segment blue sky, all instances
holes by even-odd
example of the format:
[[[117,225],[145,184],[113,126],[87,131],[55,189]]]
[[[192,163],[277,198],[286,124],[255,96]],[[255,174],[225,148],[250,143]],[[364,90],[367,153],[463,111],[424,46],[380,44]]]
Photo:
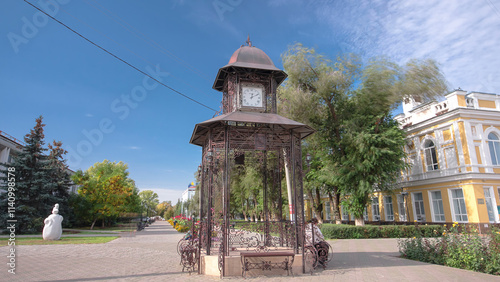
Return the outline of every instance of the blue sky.
[[[220,109],[221,94],[211,88],[218,70],[227,63],[232,53],[243,44],[249,34],[254,45],[265,51],[278,68],[282,68],[280,56],[292,43],[300,42],[332,58],[343,52],[355,52],[366,58],[385,54],[402,65],[411,58],[432,58],[438,61],[452,89],[460,87],[465,90],[500,94],[500,0],[436,1],[306,1],[290,0],[260,1],[238,0],[183,1],[81,0],[30,0],[34,4],[91,40],[145,72],[152,74],[164,83],[213,109]],[[60,140],[69,152],[68,163],[73,170],[84,169],[105,159],[126,162],[129,166],[130,176],[141,190],[150,189],[157,192],[162,200],[176,201],[192,180],[201,159],[201,149],[189,143],[194,124],[212,118],[214,111],[186,99],[158,84],[84,40],[20,0],[2,1],[0,12],[0,94],[2,107],[0,129],[20,140],[34,126],[36,117],[44,115],[46,141]]]

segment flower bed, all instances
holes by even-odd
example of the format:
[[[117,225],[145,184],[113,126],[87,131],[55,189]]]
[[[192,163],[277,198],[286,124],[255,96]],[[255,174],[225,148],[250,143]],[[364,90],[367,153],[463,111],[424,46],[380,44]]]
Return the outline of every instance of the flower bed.
[[[494,229],[486,236],[479,235],[477,231],[473,229],[469,231],[459,232],[460,226],[456,221],[449,230],[443,232],[441,238],[424,238],[417,236],[407,239],[402,239],[398,241],[399,250],[402,257],[415,260],[475,271],[487,273],[496,275],[500,275],[500,233],[498,229]]]
[[[178,232],[185,233],[189,231],[190,229],[191,222],[191,218],[187,218],[179,215],[171,218],[168,220],[167,220]],[[174,220],[177,223],[175,224],[174,225]]]

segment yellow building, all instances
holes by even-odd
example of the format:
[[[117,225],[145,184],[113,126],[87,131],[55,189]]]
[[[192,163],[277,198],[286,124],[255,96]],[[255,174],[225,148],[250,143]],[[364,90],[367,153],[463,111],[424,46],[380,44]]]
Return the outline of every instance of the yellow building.
[[[487,227],[491,223],[500,223],[499,215],[500,211],[500,95],[474,92],[468,93],[460,89],[445,95],[446,100],[441,102],[418,103],[410,98],[403,103],[403,113],[395,117],[407,133],[407,143],[405,147],[409,161],[412,165],[411,169],[403,174],[402,178],[391,194],[375,193],[365,213],[365,221],[416,221],[430,223],[458,222],[463,223],[480,223],[482,227]],[[324,205],[323,218],[327,220],[332,216],[328,205]],[[342,211],[342,221],[353,220],[346,212]],[[309,209],[308,216],[312,215]]]

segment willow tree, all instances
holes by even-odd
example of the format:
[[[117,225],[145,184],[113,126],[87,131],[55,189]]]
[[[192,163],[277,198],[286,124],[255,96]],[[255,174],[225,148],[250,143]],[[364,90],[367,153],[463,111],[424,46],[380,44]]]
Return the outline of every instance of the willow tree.
[[[345,55],[333,61],[300,44],[290,47],[282,56],[284,68],[288,75],[288,79],[279,90],[281,113],[293,119],[310,125],[316,129],[317,133],[305,143],[304,153],[309,152],[317,162],[307,174],[305,187],[311,201],[317,212],[322,207],[319,197],[313,195],[328,194],[336,221],[340,222],[340,198],[344,199],[343,203],[350,213],[355,215],[357,224],[363,224],[363,212],[368,203],[368,196],[375,191],[390,190],[400,171],[405,168],[403,145],[405,135],[390,114],[404,98],[426,101],[446,92],[446,82],[436,63],[431,60],[411,60],[405,66],[400,66],[386,58],[374,58],[364,66],[356,55]]]

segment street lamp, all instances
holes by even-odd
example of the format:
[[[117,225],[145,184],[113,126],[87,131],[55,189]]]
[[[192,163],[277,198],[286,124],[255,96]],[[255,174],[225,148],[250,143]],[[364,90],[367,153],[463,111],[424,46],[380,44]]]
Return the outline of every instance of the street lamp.
[[[212,163],[213,157],[213,152],[214,151],[210,150],[207,152],[206,159],[209,163]]]
[[[309,152],[308,154],[307,152],[306,157],[306,163],[309,168],[311,165],[312,157]]]

